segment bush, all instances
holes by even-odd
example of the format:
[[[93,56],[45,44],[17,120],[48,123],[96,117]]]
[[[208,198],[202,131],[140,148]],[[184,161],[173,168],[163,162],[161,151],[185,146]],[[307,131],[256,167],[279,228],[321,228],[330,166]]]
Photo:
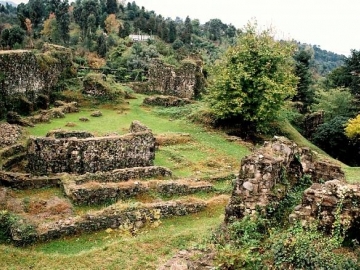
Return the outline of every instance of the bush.
[[[299,223],[279,235],[274,235],[271,250],[273,256],[275,267],[279,269],[360,269],[356,261],[345,254],[340,254],[334,253],[334,250],[341,247],[342,239],[334,236],[325,236],[317,230],[316,224],[305,230]]]

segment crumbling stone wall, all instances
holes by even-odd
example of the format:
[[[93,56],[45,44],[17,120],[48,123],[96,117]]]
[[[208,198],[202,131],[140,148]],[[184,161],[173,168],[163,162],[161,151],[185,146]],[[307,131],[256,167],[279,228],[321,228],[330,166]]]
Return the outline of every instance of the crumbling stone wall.
[[[272,141],[266,142],[263,147],[258,150],[251,155],[242,159],[239,175],[235,183],[230,201],[226,208],[226,221],[236,218],[241,218],[245,215],[252,214],[259,210],[266,211],[267,206],[271,205],[274,209],[285,196],[286,189],[293,185],[305,174],[311,175],[313,182],[329,180],[336,178],[340,180],[344,180],[344,174],[339,166],[325,162],[319,162],[314,159],[313,154],[308,148],[301,148],[289,140],[283,137],[275,137]]]
[[[190,61],[184,61],[179,68],[165,64],[159,60],[154,60],[149,69],[148,80],[149,78],[147,92],[156,93],[184,98],[192,99],[196,96],[198,96],[204,86],[204,77],[202,73],[202,66],[200,62]]]
[[[154,96],[146,97],[143,102],[143,104],[154,106],[173,107],[182,106],[192,103],[190,102],[192,101],[187,98],[180,98],[172,96],[164,96],[160,95],[162,96]]]
[[[30,111],[32,106],[36,106],[37,100],[40,94],[49,95],[52,88],[58,82],[59,78],[67,76],[71,72],[72,62],[71,50],[59,46],[51,45],[45,45],[42,53],[38,54],[28,50],[22,50],[0,51],[0,119],[5,117],[7,111],[14,110],[18,112],[23,112],[22,103],[29,107]]]
[[[128,205],[116,204],[102,210],[81,216],[72,217],[50,223],[30,224],[24,220],[11,225],[9,230],[11,238],[15,245],[24,245],[39,241],[47,241],[65,236],[111,228],[112,229],[120,229],[135,230],[144,226],[148,223],[153,223],[159,221],[159,219],[175,216],[180,216],[198,212],[204,209],[206,205],[205,201],[192,199],[193,200],[183,200],[145,204],[138,203],[131,206]],[[0,216],[0,222],[2,217]]]
[[[333,229],[334,223],[337,220],[344,229],[357,230],[356,236],[359,240],[358,231],[359,233],[360,211],[360,186],[358,185],[345,183],[339,180],[332,180],[324,183],[325,184],[316,183],[314,184],[304,192],[301,205],[296,206],[294,212],[289,217],[290,221],[300,220],[305,225],[318,220],[318,224],[329,232]]]
[[[104,183],[109,182],[122,182],[127,181],[131,179],[143,179],[156,177],[159,178],[170,177],[173,173],[167,168],[159,166],[148,166],[146,167],[137,167],[131,168],[117,169],[112,171],[106,172],[87,173],[82,175],[76,175],[64,176],[64,178],[70,177],[70,180],[75,182],[77,185],[92,181],[100,182]]]
[[[61,182],[61,176],[55,176],[49,177],[47,176],[37,177],[30,174],[13,172],[0,171],[0,185],[7,187],[11,187],[12,188],[21,190],[28,189],[34,189],[54,187],[60,186]]]
[[[110,171],[115,169],[148,166],[152,166],[155,156],[155,138],[150,130],[145,130],[147,131],[131,133],[121,136],[115,136],[91,138],[82,139],[78,138],[68,138],[60,139],[35,137],[30,138],[27,151],[28,161],[28,170],[35,174],[40,174],[59,173],[64,172],[82,174],[87,172]]]

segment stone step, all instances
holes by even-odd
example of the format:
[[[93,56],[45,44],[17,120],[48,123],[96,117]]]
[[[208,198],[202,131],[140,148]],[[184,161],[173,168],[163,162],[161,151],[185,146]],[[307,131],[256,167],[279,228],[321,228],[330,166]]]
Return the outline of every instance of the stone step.
[[[79,233],[96,231],[110,228],[113,229],[124,229],[132,232],[146,225],[153,224],[161,219],[176,216],[182,216],[202,211],[206,208],[206,202],[198,199],[189,199],[185,200],[181,200],[143,204],[142,203],[128,204],[118,203],[110,206],[102,210],[85,214],[86,215],[72,217],[48,223],[32,224],[25,220],[12,225],[10,229],[11,237],[15,245],[25,245],[39,241],[47,241],[65,236],[79,234]]]
[[[1,169],[6,170],[10,170],[16,165],[17,165],[23,161],[27,159],[27,157],[26,153],[19,153],[21,154],[14,155],[2,160],[0,166],[1,164]]]
[[[120,169],[116,169],[112,171],[108,172],[104,172],[88,173],[81,175],[67,175],[64,179],[64,181],[73,181],[77,184],[81,184],[92,181],[101,182],[101,183],[108,182],[120,182],[132,180],[151,178],[162,178],[171,177],[172,173],[170,169],[160,166],[146,166],[144,167],[137,167]]]
[[[205,192],[210,192],[214,190],[213,185],[207,182],[203,181],[177,180],[179,181],[169,180],[160,180],[138,181],[130,180],[126,182],[109,182],[101,183],[93,181],[77,185],[76,182],[67,182],[63,184],[65,194],[76,204],[83,205],[99,204],[109,202],[114,202],[118,200],[128,199],[137,195],[148,192],[152,190],[159,193],[164,196],[170,197],[174,195],[187,195],[202,191]]]
[[[49,177],[45,176],[41,177],[35,177],[30,174],[0,171],[0,185],[13,188],[22,190],[27,189],[37,189],[47,187],[55,187],[60,186],[61,180],[61,175]]]
[[[0,150],[0,157],[1,159],[5,159],[15,155],[17,155],[21,153],[25,153],[26,149],[25,148],[22,144],[14,144],[16,145],[9,146],[4,148]]]

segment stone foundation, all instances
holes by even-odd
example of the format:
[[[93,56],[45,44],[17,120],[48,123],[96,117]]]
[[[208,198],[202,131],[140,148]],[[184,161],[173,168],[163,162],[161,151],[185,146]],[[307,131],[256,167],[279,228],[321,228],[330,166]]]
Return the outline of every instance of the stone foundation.
[[[60,186],[61,182],[61,176],[57,176],[47,177],[48,176],[40,177],[33,176],[30,174],[19,173],[0,171],[0,185],[8,187],[21,190],[26,189],[34,189],[54,187]]]
[[[28,170],[35,174],[41,174],[62,173],[64,172],[82,174],[89,172],[93,173],[99,171],[110,171],[115,169],[148,166],[152,166],[155,156],[155,138],[150,130],[131,133],[121,136],[115,136],[91,138],[82,139],[74,138],[61,139],[47,138],[30,138],[28,146]]]
[[[360,207],[360,186],[358,185],[347,184],[338,180],[332,180],[326,182],[323,184],[316,183],[314,184],[304,192],[301,205],[296,206],[294,212],[289,217],[290,221],[300,220],[305,225],[315,221],[317,221],[319,226],[329,232],[333,229],[336,218],[344,230],[345,229],[351,229],[357,231],[356,235],[359,235]]]
[[[175,216],[181,216],[201,211],[206,207],[206,203],[201,200],[180,200],[146,204],[137,203],[133,205],[115,204],[103,210],[84,215],[69,218],[50,223],[43,223],[38,225],[28,223],[24,220],[14,223],[10,229],[11,238],[15,245],[24,245],[40,241],[46,241],[70,235],[73,235],[85,232],[89,232],[111,228],[112,229],[120,229],[135,230],[144,226],[160,220],[160,219]],[[0,222],[2,217],[0,214]]]
[[[226,215],[225,220],[230,221],[231,219],[242,218],[244,215],[253,214],[258,211],[265,211],[270,204],[272,208],[276,208],[278,204],[286,195],[286,190],[296,184],[299,179],[305,174],[311,175],[313,182],[325,181],[337,178],[344,181],[344,174],[339,166],[325,162],[315,160],[312,152],[307,148],[300,148],[294,143],[283,137],[275,137],[272,141],[264,143],[264,146],[251,155],[242,159],[240,173],[235,183],[231,198],[226,210]]]
[[[198,192],[210,192],[214,190],[214,189],[213,185],[207,182],[203,181],[188,181],[180,180],[178,181],[164,181],[158,184],[157,189],[157,191],[161,194],[165,196],[182,195],[192,194]]]
[[[192,101],[187,98],[182,98],[171,96],[149,96],[151,97],[147,97],[143,100],[143,104],[154,106],[173,107],[182,106],[193,103],[192,102]]]
[[[135,180],[137,179],[156,178],[160,178],[171,177],[172,173],[169,169],[159,166],[150,166],[146,167],[138,167],[121,169],[117,169],[109,172],[105,172],[87,173],[83,175],[73,175],[65,176],[65,178],[70,178],[70,180],[75,182],[77,185],[92,181],[100,182],[104,183],[109,182],[120,182],[127,181],[131,179]]]

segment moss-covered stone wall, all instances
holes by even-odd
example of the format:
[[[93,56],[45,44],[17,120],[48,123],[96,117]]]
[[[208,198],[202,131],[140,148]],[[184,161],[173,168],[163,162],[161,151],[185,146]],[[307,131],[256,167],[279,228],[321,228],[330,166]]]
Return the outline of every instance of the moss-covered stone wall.
[[[199,95],[204,85],[205,80],[202,71],[202,66],[200,62],[193,61],[189,60],[182,62],[180,67],[176,67],[168,65],[164,63],[159,60],[155,60],[151,65],[149,71],[149,79],[148,86],[146,91],[153,93],[159,93],[159,94],[175,96],[183,98],[187,98],[191,99]]]
[[[27,50],[22,50],[0,51],[0,119],[4,118],[7,111],[14,111],[25,114],[36,108],[37,100],[40,95],[50,95],[53,88],[58,83],[59,79],[69,76],[72,72],[72,57],[71,50],[59,46],[51,45],[45,45],[41,53],[37,53]]]
[[[88,172],[93,173],[99,171],[110,171],[116,169],[136,167],[149,166],[153,165],[155,154],[155,139],[150,129],[143,131],[131,133],[121,136],[103,137],[87,138],[83,139],[79,138],[69,138],[59,139],[47,137],[42,137],[30,138],[27,151],[28,165],[28,170],[33,173],[43,175],[51,173],[60,173],[64,172],[82,174]]]

